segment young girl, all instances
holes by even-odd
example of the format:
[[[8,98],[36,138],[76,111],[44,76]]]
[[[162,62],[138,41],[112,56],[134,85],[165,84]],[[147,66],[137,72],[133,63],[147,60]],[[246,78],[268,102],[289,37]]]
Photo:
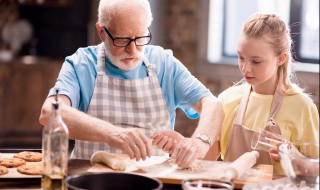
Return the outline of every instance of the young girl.
[[[238,60],[239,68],[244,79],[237,84],[229,88],[220,94],[219,97],[223,105],[225,116],[219,139],[208,154],[215,152],[221,153],[221,158],[225,161],[233,161],[244,153],[251,150],[251,141],[254,131],[259,131],[264,128],[264,129],[281,135],[292,142],[319,142],[319,117],[317,107],[309,97],[298,85],[293,82],[293,73],[291,69],[292,60],[291,49],[292,43],[289,30],[286,26],[284,21],[278,16],[274,14],[255,14],[246,21],[241,31],[238,43]],[[281,167],[278,161],[278,157],[275,150],[269,153],[260,151],[259,164],[274,164],[275,174],[281,174]],[[163,145],[157,147],[164,148],[165,146],[162,140],[164,136],[175,136],[167,133],[154,136],[153,145]],[[166,146],[167,151],[172,149]]]

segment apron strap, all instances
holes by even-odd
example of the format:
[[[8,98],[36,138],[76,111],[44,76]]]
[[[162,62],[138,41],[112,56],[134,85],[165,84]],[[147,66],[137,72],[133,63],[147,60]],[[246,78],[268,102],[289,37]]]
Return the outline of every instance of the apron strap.
[[[279,85],[278,85],[274,94],[271,107],[270,114],[270,118],[274,118],[278,112],[281,106],[283,99],[283,94],[280,89]]]
[[[275,92],[273,98],[270,113],[270,118],[266,125],[265,130],[270,131],[274,133],[282,135],[281,134],[280,126],[277,123],[274,118],[277,114],[281,106],[283,99],[284,96],[282,92],[281,91],[279,83],[279,81]]]
[[[101,46],[99,47],[98,48],[98,55],[97,60],[98,58],[97,62],[98,66],[98,73],[102,73],[100,72],[104,73],[105,71],[105,56],[106,56],[104,44],[103,43],[99,45]]]
[[[280,85],[279,85],[283,79],[283,71],[282,67],[279,67],[280,72],[279,75],[278,83],[273,97],[270,113],[270,118],[273,119],[274,119],[274,118],[278,112],[281,106],[283,99],[284,96],[283,93],[280,88]]]
[[[245,92],[242,99],[241,98],[241,102],[239,106],[239,109],[236,116],[234,123],[237,124],[241,125],[242,123],[242,122],[246,109],[250,94],[252,87],[253,86],[249,85],[248,85],[246,90],[245,88]]]
[[[147,68],[148,74],[148,76],[153,76],[153,75],[155,72],[155,65],[154,64],[150,64],[148,60],[145,55],[142,55],[142,59]]]

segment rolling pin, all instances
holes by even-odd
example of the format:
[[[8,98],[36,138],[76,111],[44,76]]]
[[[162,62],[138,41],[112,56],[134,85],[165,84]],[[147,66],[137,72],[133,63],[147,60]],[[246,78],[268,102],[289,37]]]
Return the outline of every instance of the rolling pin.
[[[249,169],[253,167],[256,163],[259,156],[259,153],[256,151],[250,151],[252,152],[247,152],[242,155],[229,165],[225,170],[222,178],[220,179],[224,180],[229,181],[236,179],[240,177]]]

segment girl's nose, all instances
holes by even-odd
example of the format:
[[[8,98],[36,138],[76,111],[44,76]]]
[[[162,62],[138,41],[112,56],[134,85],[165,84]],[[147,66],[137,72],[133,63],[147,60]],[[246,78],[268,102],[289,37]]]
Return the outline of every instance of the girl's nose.
[[[250,64],[249,64],[245,62],[243,62],[241,68],[242,72],[245,73],[250,73],[251,71]]]

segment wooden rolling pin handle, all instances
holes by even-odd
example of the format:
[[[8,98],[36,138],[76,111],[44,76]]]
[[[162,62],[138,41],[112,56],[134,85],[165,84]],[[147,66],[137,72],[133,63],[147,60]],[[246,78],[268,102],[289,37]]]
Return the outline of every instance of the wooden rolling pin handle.
[[[247,152],[242,155],[237,159],[229,165],[229,167],[225,170],[224,179],[226,180],[230,180],[236,179],[240,177],[249,169],[255,165],[259,156],[259,153],[256,151],[250,151],[252,152]]]

